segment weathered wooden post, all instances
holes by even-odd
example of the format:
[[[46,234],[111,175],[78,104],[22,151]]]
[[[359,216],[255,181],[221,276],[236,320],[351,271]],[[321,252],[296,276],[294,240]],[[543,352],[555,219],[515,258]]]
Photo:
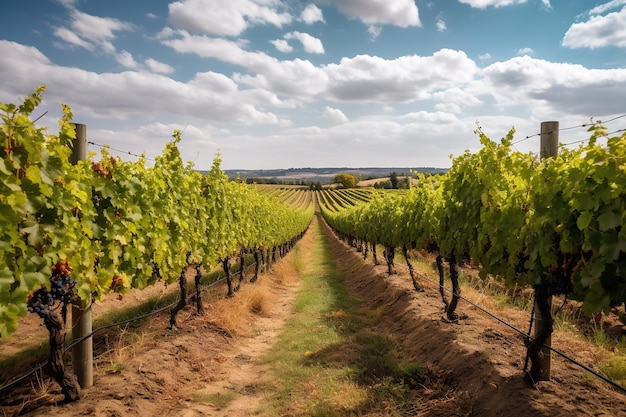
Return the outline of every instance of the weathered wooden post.
[[[93,341],[92,337],[88,337],[73,348],[72,355],[72,363],[74,372],[82,389],[93,386]],[[72,304],[72,340],[78,340],[92,333],[92,318],[91,299]],[[70,159],[70,163],[75,164],[87,158],[87,137],[85,124],[75,124],[76,137],[73,142],[73,149]]]
[[[555,121],[541,122],[540,137],[540,159],[544,159],[556,157],[558,153],[559,122]],[[541,366],[539,381],[549,381],[551,377],[551,351],[544,345],[551,345],[551,335],[545,341],[541,351]],[[536,314],[535,319],[536,320],[534,333],[534,337],[537,338],[546,318],[544,318],[540,307],[537,303],[537,298],[536,296],[535,307]],[[552,300],[552,296],[549,296],[545,302],[549,307],[551,313]]]
[[[549,158],[556,157],[558,153],[559,127],[559,121],[550,121],[541,123],[540,146],[540,156],[541,160]]]

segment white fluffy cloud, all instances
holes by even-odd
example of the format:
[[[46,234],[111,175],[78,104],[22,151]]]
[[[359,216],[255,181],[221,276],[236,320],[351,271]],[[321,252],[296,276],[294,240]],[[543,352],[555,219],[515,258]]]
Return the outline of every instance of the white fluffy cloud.
[[[70,17],[69,28],[63,27],[56,27],[52,33],[64,43],[57,42],[57,45],[64,46],[68,44],[71,46],[79,46],[91,51],[99,49],[107,53],[114,54],[116,50],[111,42],[116,37],[115,32],[133,30],[133,25],[113,18],[107,18],[90,15],[75,9],[70,9]]]
[[[475,106],[483,103],[482,101],[474,95],[470,93],[464,89],[457,87],[452,87],[445,90],[435,92],[432,98],[445,104],[451,103],[456,105],[463,106]]]
[[[99,42],[113,39],[115,36],[114,32],[119,31],[132,29],[132,25],[129,23],[118,20],[118,19],[95,16],[84,13],[74,9],[71,13],[71,27],[81,36],[92,41]]]
[[[306,33],[295,31],[285,34],[284,38],[288,40],[292,39],[296,39],[300,41],[304,48],[307,53],[316,54],[323,54],[325,53],[323,45],[320,39],[314,37]]]
[[[510,6],[510,5],[526,3],[528,0],[459,0],[459,2],[470,5],[471,7],[483,9],[492,6],[497,8],[498,7]],[[549,5],[549,0],[542,0],[544,4],[548,3]]]
[[[486,84],[480,86],[488,92],[503,105],[515,106],[520,104],[540,101],[554,110],[566,114],[592,116],[623,113],[623,99],[626,95],[626,69],[589,69],[579,65],[563,63],[556,63],[524,56],[516,57],[504,62],[493,63],[482,71]]]
[[[169,4],[169,20],[178,27],[204,34],[231,36],[239,35],[252,25],[259,24],[268,24],[281,27],[292,22],[292,16],[284,10],[285,6],[280,0],[230,0],[226,2],[219,0],[181,0]]]
[[[337,64],[329,65],[323,68],[330,81],[328,92],[334,99],[342,101],[397,103],[429,99],[433,91],[467,83],[472,80],[477,70],[475,63],[470,59],[463,52],[443,49],[430,56],[404,56],[396,59],[388,60],[378,57],[366,55],[359,55],[352,58],[344,58]]]
[[[180,53],[188,53],[207,58],[213,58],[242,67],[248,73],[242,74],[234,74],[237,81],[254,88],[259,88],[273,91],[278,94],[310,98],[321,94],[327,84],[327,77],[321,69],[313,65],[310,61],[299,59],[291,61],[280,61],[275,58],[260,52],[251,52],[244,49],[240,43],[218,38],[191,35],[185,32],[179,32],[171,39],[164,39],[162,42]]]
[[[68,45],[73,46],[78,46],[86,49],[92,51],[95,49],[95,45],[87,40],[83,39],[74,32],[64,27],[61,27],[54,29],[53,34],[60,39],[65,43],[56,42],[57,45],[64,47]]]
[[[155,73],[166,74],[171,74],[175,72],[175,69],[171,66],[162,62],[156,60],[152,58],[148,58],[144,60],[143,65],[140,62],[136,61],[132,54],[125,50],[117,53],[115,58],[117,62],[125,68],[135,70],[142,70],[146,68],[150,71]]]
[[[334,123],[345,123],[349,121],[349,120],[345,114],[339,109],[326,106],[323,112],[323,117],[327,119],[328,119]]]
[[[228,63],[241,66],[248,73],[236,74],[236,80],[251,87],[269,90],[281,94],[298,97],[304,100],[321,98],[339,101],[368,102],[405,102],[428,99],[433,91],[465,84],[471,81],[476,74],[477,66],[464,52],[444,49],[430,56],[405,56],[390,60],[374,56],[360,55],[350,58],[344,58],[338,63],[316,66],[306,60],[281,61],[263,53],[247,51],[238,43],[221,39],[190,35],[181,31],[174,38],[162,41],[180,53],[189,53],[221,60]]]
[[[590,15],[600,14],[604,13],[609,10],[617,8],[623,5],[626,5],[626,0],[612,0],[605,3],[599,5],[591,9],[589,12]]]
[[[447,30],[447,26],[444,20],[442,19],[438,19],[436,23],[437,31],[442,32],[446,31]]]
[[[401,27],[416,26],[421,26],[418,9],[414,0],[325,0],[324,3],[331,4],[339,9],[343,13],[352,18],[360,20],[367,24],[387,24]]]
[[[118,53],[114,44],[117,32],[130,31],[134,30],[134,26],[130,23],[122,21],[118,19],[95,16],[77,10],[73,7],[74,1],[67,1],[62,3],[69,9],[69,27],[54,27],[53,34],[59,39],[53,43],[61,48],[74,47],[80,47],[95,53],[103,52],[112,56],[122,67],[133,70],[141,70],[146,68],[150,71],[165,74],[170,74],[174,72],[174,67],[151,58],[144,59],[143,64],[137,61],[131,52],[124,50]]]
[[[217,121],[228,121],[246,124],[257,123],[281,124],[280,118],[272,113],[259,110],[258,106],[268,105],[278,107],[285,104],[272,95],[254,90],[239,90],[237,85],[224,75],[212,73],[199,73],[188,83],[179,82],[164,76],[147,72],[97,73],[76,68],[62,67],[53,64],[36,49],[7,41],[0,41],[0,56],[7,58],[0,61],[0,78],[12,78],[12,85],[2,88],[0,92],[10,95],[12,91],[31,91],[34,87],[33,82],[49,85],[46,97],[53,101],[67,101],[67,97],[71,97],[75,113],[97,118],[102,117],[122,120],[130,117],[151,114],[157,117],[183,119],[194,118]],[[29,67],[29,74],[16,78],[18,68]]]
[[[368,34],[370,35],[370,40],[374,41],[379,37],[382,32],[382,28],[379,26],[373,25],[369,25],[367,29]]]
[[[293,51],[293,47],[289,45],[289,43],[284,39],[276,39],[269,42],[271,43],[275,46],[278,51],[285,53],[289,53]]]
[[[145,64],[149,70],[156,73],[165,74],[171,74],[175,72],[175,69],[171,66],[167,64],[151,58],[145,59]]]
[[[524,47],[524,48],[519,49],[517,53],[519,55],[532,55],[534,54],[534,50],[533,49],[528,47]]]
[[[300,20],[308,24],[312,24],[318,22],[324,22],[324,19],[322,11],[316,5],[311,3],[303,10],[300,16]]]
[[[622,47],[626,47],[626,6],[618,11],[612,12],[605,15],[599,15],[613,7],[626,3],[626,2],[621,0],[608,3],[602,6],[599,6],[590,11],[591,17],[586,21],[574,24],[569,28],[564,37],[562,42],[563,46],[571,48],[596,48],[612,46]]]
[[[282,61],[260,52],[249,52],[236,42],[176,32],[174,38],[162,41],[179,52],[214,58],[240,66],[241,72],[229,76],[208,71],[197,73],[189,82],[179,82],[165,76],[146,72],[98,73],[55,65],[37,49],[7,41],[0,41],[0,77],[13,81],[0,88],[4,96],[31,90],[34,82],[50,84],[46,96],[53,101],[65,101],[68,95],[79,113],[99,117],[125,118],[144,114],[183,120],[234,121],[243,125],[255,123],[283,125],[289,123],[288,116],[281,111],[300,107],[303,103],[320,101],[370,104],[377,103],[392,107],[395,103],[430,102],[439,109],[456,114],[468,107],[493,101],[497,106],[514,106],[527,105],[530,110],[538,103],[544,108],[565,114],[590,116],[623,113],[621,104],[626,93],[626,69],[599,70],[571,64],[555,63],[526,56],[495,63],[481,69],[461,51],[441,50],[430,56],[405,56],[393,59],[362,55],[342,59],[335,63],[319,65],[300,59]],[[156,61],[144,60],[144,65],[153,71],[166,74],[173,69]],[[343,119],[334,106],[325,111],[326,116],[336,116],[335,120]],[[137,63],[131,56],[128,61]],[[23,69],[29,67],[28,75]]]
[[[126,68],[133,69],[138,69],[140,65],[136,62],[132,55],[132,54],[127,51],[123,50],[125,51],[122,51],[116,55],[116,59],[120,64]]]

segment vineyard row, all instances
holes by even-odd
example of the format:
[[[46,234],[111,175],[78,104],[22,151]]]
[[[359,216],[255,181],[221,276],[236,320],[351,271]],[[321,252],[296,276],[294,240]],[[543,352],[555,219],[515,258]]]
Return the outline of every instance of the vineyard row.
[[[80,392],[74,377],[64,371],[62,359],[65,314],[69,305],[87,306],[102,299],[110,292],[124,294],[132,288],[144,288],[160,281],[167,283],[180,282],[182,301],[186,300],[183,275],[189,268],[196,269],[198,282],[201,269],[210,270],[221,263],[227,271],[232,257],[242,257],[247,253],[267,253],[290,244],[305,231],[314,213],[311,201],[299,196],[296,208],[240,182],[230,181],[220,167],[221,161],[218,154],[208,175],[201,174],[182,161],[177,145],[182,137],[178,130],[151,167],[143,157],[131,163],[111,156],[104,147],[98,159],[94,153],[73,164],[69,162],[76,133],[70,108],[64,105],[58,135],[51,134],[31,121],[31,115],[42,99],[44,87],[40,87],[20,105],[0,103],[0,337],[6,340],[15,332],[19,319],[30,311],[41,316],[51,335],[51,373],[60,384],[67,400],[77,399]],[[182,306],[172,311],[171,324],[175,324],[175,314]],[[229,280],[229,296],[234,291]]]
[[[534,289],[538,314],[544,319],[536,324],[538,330],[529,342],[530,371],[525,375],[530,383],[546,379],[541,363],[542,349],[552,332],[551,296],[562,294],[582,302],[583,311],[589,315],[614,310],[626,322],[623,312],[616,310],[626,299],[626,135],[607,137],[605,128],[598,124],[591,127],[591,137],[587,144],[573,150],[564,150],[558,155],[540,160],[535,155],[517,152],[512,145],[514,129],[497,144],[479,131],[482,148],[476,153],[467,152],[455,158],[447,174],[431,176],[418,175],[417,183],[404,193],[375,192],[367,202],[338,203],[336,198],[323,194],[319,195],[322,213],[329,224],[345,239],[365,251],[381,244],[391,273],[396,247],[406,254],[409,249],[425,250],[435,255],[442,284],[444,263],[449,263],[453,294],[450,300],[441,292],[448,319],[457,319],[456,308],[460,293],[457,265],[470,262],[480,267],[480,276],[500,278],[508,287],[529,286]],[[419,285],[409,266],[417,290]]]

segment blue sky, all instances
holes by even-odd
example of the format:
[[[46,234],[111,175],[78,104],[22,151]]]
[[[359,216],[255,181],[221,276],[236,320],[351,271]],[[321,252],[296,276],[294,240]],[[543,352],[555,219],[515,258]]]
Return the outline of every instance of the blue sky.
[[[41,120],[54,133],[62,102],[72,106],[75,122],[87,124],[89,141],[149,157],[157,156],[175,129],[184,129],[180,152],[199,169],[209,169],[215,154],[221,152],[223,169],[262,169],[302,167],[450,167],[451,156],[480,147],[475,131],[477,122],[491,139],[498,139],[514,126],[520,151],[537,151],[540,122],[558,120],[561,128],[580,126],[592,120],[614,120],[606,125],[611,132],[626,128],[626,96],[626,0],[311,0],[130,0],[19,0],[3,5],[0,21],[0,102],[19,102],[38,85],[47,84],[44,102],[35,116],[48,112]],[[589,137],[583,127],[561,131],[561,142],[569,143]]]

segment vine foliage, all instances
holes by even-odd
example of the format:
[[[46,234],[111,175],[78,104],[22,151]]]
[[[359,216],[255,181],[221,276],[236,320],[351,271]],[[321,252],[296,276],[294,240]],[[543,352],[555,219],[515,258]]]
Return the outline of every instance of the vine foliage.
[[[178,147],[182,133],[176,130],[152,167],[147,167],[144,156],[130,163],[112,156],[105,147],[99,156],[91,152],[87,160],[71,165],[69,160],[75,133],[70,107],[63,105],[58,135],[50,134],[31,120],[31,115],[41,102],[44,86],[26,97],[22,105],[0,103],[0,338],[7,339],[16,331],[18,320],[30,311],[42,317],[51,333],[51,357],[60,368],[55,377],[62,386],[68,401],[78,396],[62,367],[62,346],[64,331],[65,312],[69,303],[85,304],[92,301],[101,301],[110,292],[124,294],[132,288],[144,288],[160,280],[166,283],[181,282],[187,268],[210,270],[220,262],[245,250],[251,252],[278,246],[302,234],[310,222],[314,211],[311,204],[297,209],[241,183],[230,181],[221,169],[219,154],[214,159],[211,171],[206,176],[195,170],[191,163],[183,163]]]
[[[455,298],[460,290],[454,283],[456,263],[472,262],[480,267],[480,276],[484,279],[490,276],[498,278],[511,287],[518,285],[533,287],[542,300],[552,295],[564,295],[582,302],[583,311],[590,315],[600,312],[607,313],[626,301],[626,134],[607,138],[606,129],[599,123],[590,128],[591,138],[586,144],[572,150],[563,149],[557,157],[540,161],[534,155],[518,152],[512,148],[514,129],[498,142],[491,141],[479,128],[477,132],[483,148],[474,153],[468,151],[453,159],[451,170],[440,176],[417,175],[417,183],[405,194],[381,193],[367,203],[358,203],[342,209],[322,207],[322,213],[330,225],[349,241],[364,240],[374,245],[419,249],[436,253],[440,280],[443,284],[443,260],[449,261],[453,280],[453,299],[449,303],[442,290],[445,311],[449,319],[455,319]],[[529,380],[539,381],[537,358],[533,353]],[[541,347],[543,339],[529,345],[529,352]],[[545,336],[552,332],[550,316],[546,322]],[[614,310],[625,320],[624,313]],[[549,307],[544,313],[550,315]]]

